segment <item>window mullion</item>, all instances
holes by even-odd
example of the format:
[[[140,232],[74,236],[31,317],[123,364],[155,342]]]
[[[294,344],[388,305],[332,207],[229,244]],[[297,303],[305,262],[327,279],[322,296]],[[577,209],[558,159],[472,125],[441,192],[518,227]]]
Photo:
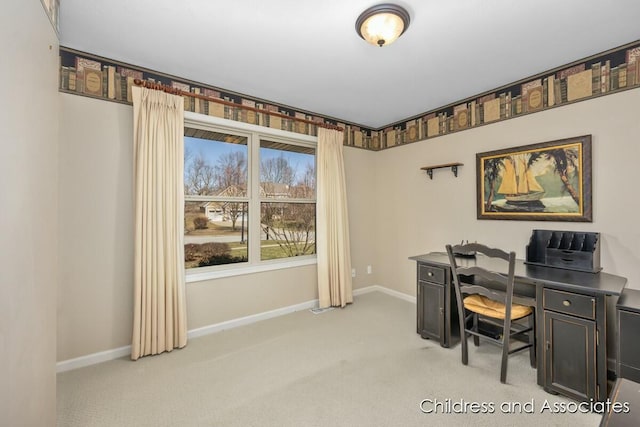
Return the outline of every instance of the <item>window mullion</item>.
[[[249,180],[250,184],[249,203],[249,228],[250,232],[249,249],[249,262],[253,264],[259,263],[260,259],[261,232],[260,211],[260,158],[259,154],[260,146],[260,136],[255,132],[251,134],[249,141],[250,146],[249,155]]]

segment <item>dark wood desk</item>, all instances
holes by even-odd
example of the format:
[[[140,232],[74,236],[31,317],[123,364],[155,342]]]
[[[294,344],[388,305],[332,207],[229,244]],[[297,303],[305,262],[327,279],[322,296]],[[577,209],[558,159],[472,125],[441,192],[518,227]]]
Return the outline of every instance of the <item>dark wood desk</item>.
[[[618,300],[616,306],[616,314],[618,338],[616,374],[618,378],[622,377],[640,383],[640,290],[626,288]]]
[[[607,399],[607,298],[619,296],[626,285],[626,278],[602,272],[590,273],[528,264],[518,259],[515,270],[516,282],[514,298],[536,306],[537,365],[537,383],[552,393],[558,393],[580,400],[592,399],[600,401]],[[417,331],[424,338],[437,339],[443,347],[450,347],[459,341],[458,318],[449,261],[446,252],[433,252],[408,258],[417,262]],[[458,258],[460,265],[479,265],[495,271],[503,270],[499,263],[483,256]]]
[[[638,412],[640,409],[640,384],[624,378],[618,378],[613,389],[611,394],[609,411],[603,414],[600,427],[635,427],[640,425],[640,416]]]

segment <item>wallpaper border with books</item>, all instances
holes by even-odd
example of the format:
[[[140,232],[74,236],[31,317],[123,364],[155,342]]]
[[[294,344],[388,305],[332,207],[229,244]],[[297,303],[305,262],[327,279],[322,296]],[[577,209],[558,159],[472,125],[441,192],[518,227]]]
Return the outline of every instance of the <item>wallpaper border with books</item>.
[[[609,94],[640,87],[640,40],[534,75],[481,94],[473,96],[378,129],[370,128],[244,95],[60,46],[60,91],[123,103],[131,103],[131,87],[135,79],[157,82],[186,91],[235,103],[237,107],[185,96],[185,110],[309,135],[316,135],[317,126],[268,114],[274,112],[293,117],[340,126],[345,129],[344,145],[376,151],[445,135]],[[242,105],[257,108],[258,112],[242,109]]]
[[[381,140],[378,146],[383,149],[441,136],[537,112],[570,104],[581,101],[640,87],[640,40],[624,45],[517,81],[487,92],[455,102],[445,106],[384,127],[372,133],[379,136]]]
[[[325,124],[340,126],[345,129],[345,143],[365,148],[362,143],[366,129],[360,130],[359,126],[256,98],[139,67],[61,46],[60,50],[60,91],[114,102],[132,104],[131,88],[137,79],[159,83],[188,92],[237,104],[237,107],[184,95],[185,110],[197,113],[315,136],[317,132],[317,125],[288,119],[279,115],[283,115]],[[358,143],[351,143],[354,133],[359,133]],[[260,111],[253,111],[240,107],[247,106]],[[268,113],[278,113],[278,117]]]

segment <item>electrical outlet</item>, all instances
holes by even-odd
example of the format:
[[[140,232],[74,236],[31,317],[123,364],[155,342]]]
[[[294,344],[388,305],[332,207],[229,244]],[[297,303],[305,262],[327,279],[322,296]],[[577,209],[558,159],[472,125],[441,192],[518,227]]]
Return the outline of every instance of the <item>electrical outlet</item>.
[[[373,266],[369,265],[367,267],[367,274],[372,274],[372,267]]]
[[[354,267],[352,270],[352,277],[356,277],[356,270]]]

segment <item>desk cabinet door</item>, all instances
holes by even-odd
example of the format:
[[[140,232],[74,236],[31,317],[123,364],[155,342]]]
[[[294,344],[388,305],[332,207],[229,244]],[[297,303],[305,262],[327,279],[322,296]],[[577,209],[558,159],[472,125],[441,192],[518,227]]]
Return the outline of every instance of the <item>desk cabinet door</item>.
[[[417,318],[417,332],[424,338],[429,338],[439,341],[441,345],[444,345],[444,298],[445,294],[443,285],[422,281],[418,281],[417,298],[417,305],[418,309]]]
[[[544,341],[545,353],[544,357],[545,383],[545,388],[553,392],[557,392],[580,400],[597,399],[596,332],[595,322],[593,321],[544,310],[545,326]]]
[[[623,310],[618,310],[619,334],[618,372],[618,376],[629,379],[636,382],[640,382],[640,313]]]

